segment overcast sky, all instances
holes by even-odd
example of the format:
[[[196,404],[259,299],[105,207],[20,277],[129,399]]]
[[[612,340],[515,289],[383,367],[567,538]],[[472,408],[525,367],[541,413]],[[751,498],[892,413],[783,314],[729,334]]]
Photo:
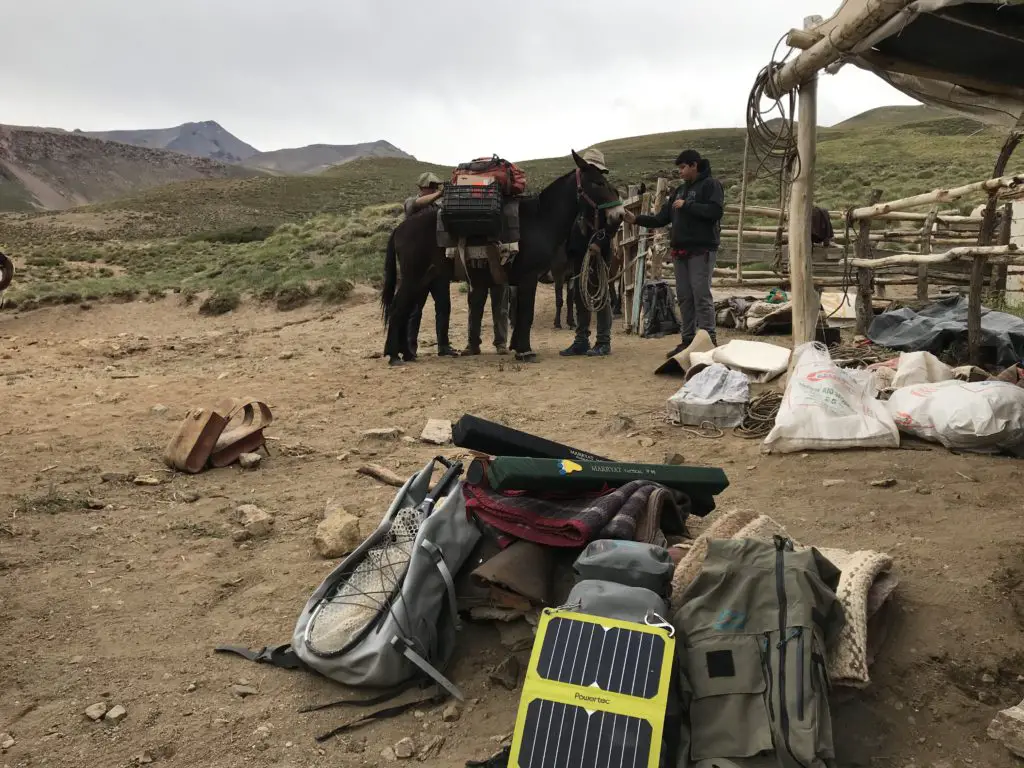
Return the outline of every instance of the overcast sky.
[[[756,73],[766,64],[779,38],[810,14],[832,15],[839,0],[510,0],[432,0],[428,2],[347,0],[13,0],[4,4],[0,50],[0,123],[100,130],[167,127],[189,121],[214,120],[261,151],[317,143],[345,144],[384,138],[421,159],[449,164],[494,152],[515,160],[562,155],[603,140],[664,131],[742,125],[747,98]],[[822,80],[818,120],[826,126],[878,105],[914,103],[880,80],[851,66]]]

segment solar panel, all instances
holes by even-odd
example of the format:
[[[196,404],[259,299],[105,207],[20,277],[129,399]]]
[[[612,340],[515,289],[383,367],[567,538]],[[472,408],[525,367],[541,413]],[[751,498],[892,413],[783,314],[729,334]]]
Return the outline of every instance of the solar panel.
[[[509,760],[511,768],[564,768],[568,766],[601,766],[605,768],[658,768],[675,640],[665,628],[565,611],[548,610],[542,613],[523,688]]]

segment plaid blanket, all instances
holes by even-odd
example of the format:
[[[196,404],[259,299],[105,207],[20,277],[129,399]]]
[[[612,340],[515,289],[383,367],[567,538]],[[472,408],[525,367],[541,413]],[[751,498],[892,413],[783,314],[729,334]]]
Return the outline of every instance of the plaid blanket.
[[[587,496],[531,495],[520,491],[498,492],[481,485],[463,484],[463,491],[468,512],[495,529],[510,536],[553,547],[582,548],[592,540],[605,538],[656,543],[662,542],[661,521],[663,516],[672,516],[673,521],[682,520],[684,514],[669,491],[662,486],[647,480],[635,480],[615,489]]]

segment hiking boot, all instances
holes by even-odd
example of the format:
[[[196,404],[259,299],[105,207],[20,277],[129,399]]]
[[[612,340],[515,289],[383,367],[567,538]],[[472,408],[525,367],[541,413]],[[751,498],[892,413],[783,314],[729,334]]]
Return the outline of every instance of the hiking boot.
[[[450,345],[444,345],[438,347],[437,355],[440,357],[458,357],[459,355],[458,351],[454,350]]]
[[[501,345],[503,346],[496,346],[496,354],[501,356],[510,354],[507,346]]]
[[[481,354],[481,350],[479,346],[471,344],[464,349],[461,354],[463,356],[475,356]]]
[[[588,342],[575,342],[567,348],[559,352],[559,356],[586,356],[590,350]]]
[[[611,355],[610,344],[597,344],[587,352],[587,356],[606,356]]]
[[[674,357],[688,347],[692,343],[693,339],[688,339],[690,340],[685,340],[679,344],[672,350],[666,354],[666,359],[670,359]]]

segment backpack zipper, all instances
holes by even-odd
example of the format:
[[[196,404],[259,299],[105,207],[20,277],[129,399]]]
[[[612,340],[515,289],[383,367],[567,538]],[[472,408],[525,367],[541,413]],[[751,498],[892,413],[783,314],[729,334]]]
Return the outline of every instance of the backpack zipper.
[[[788,641],[786,634],[786,629],[788,618],[788,605],[785,586],[784,551],[786,540],[776,535],[775,539],[776,553],[776,584],[779,607],[779,624],[780,640],[778,645],[779,655],[779,686],[780,724],[785,745],[787,751],[795,763],[803,768],[803,765],[793,752],[790,741],[790,726],[789,713],[786,704],[786,653]]]
[[[770,652],[771,644],[770,632],[764,632],[764,646],[762,656],[762,661],[767,683],[766,700],[770,719],[774,721],[775,718],[774,707],[772,699],[774,684],[771,668]]]

